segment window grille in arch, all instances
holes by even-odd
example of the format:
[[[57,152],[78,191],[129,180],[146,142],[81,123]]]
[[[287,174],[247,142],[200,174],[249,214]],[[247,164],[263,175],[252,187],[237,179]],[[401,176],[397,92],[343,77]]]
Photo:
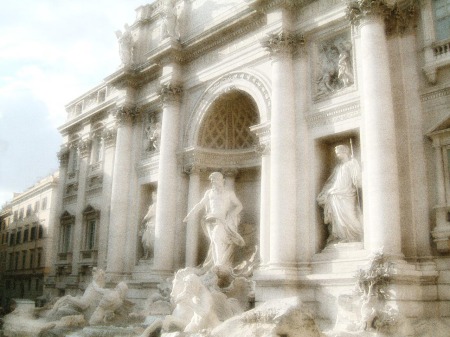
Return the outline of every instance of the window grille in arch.
[[[256,136],[251,132],[249,127],[259,123],[259,118],[256,104],[252,98],[247,94],[237,90],[225,94],[218,98],[210,107],[202,124],[199,132],[198,145],[204,148],[227,150],[250,148],[257,144]]]

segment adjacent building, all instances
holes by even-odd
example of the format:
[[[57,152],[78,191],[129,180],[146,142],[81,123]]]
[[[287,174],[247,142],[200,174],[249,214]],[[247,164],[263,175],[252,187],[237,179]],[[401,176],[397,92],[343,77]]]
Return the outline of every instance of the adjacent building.
[[[0,215],[1,219],[0,238],[0,271],[1,275],[0,286],[1,303],[2,307],[7,308],[11,300],[17,298],[34,300],[43,295],[44,279],[48,274],[52,263],[51,250],[47,249],[52,246],[55,209],[55,205],[58,182],[58,172],[42,179],[33,186],[22,193],[15,193],[13,199],[3,207]]]
[[[239,229],[247,245],[236,252],[236,262],[242,261],[258,247],[260,265],[254,274],[256,302],[297,294],[321,317],[334,320],[337,295],[353,287],[355,271],[368,260],[371,252],[381,250],[395,264],[395,302],[406,317],[450,316],[450,174],[450,5],[448,0],[347,1],[335,0],[171,0],[138,7],[136,21],[117,33],[121,66],[100,84],[66,106],[67,120],[59,129],[64,139],[59,154],[60,164],[59,195],[52,253],[55,259],[45,287],[53,294],[74,293],[84,286],[94,266],[104,268],[111,283],[128,280],[130,298],[143,299],[155,285],[180,267],[201,265],[206,256],[208,243],[196,218],[183,223],[184,215],[204,196],[210,172],[219,171],[225,176],[227,188],[232,188],[244,206]],[[346,144],[363,169],[359,199],[363,214],[363,236],[359,242],[330,244],[322,213],[316,199],[334,166],[334,150],[339,144]],[[13,204],[12,213],[19,212],[10,228],[11,271],[29,258],[31,248],[18,248],[15,242],[23,242],[25,223],[20,218],[20,208],[27,213],[27,203]],[[146,259],[141,248],[142,221],[150,204],[156,191],[154,250]],[[16,287],[28,289],[27,281],[17,281]],[[34,221],[29,221],[29,239]]]

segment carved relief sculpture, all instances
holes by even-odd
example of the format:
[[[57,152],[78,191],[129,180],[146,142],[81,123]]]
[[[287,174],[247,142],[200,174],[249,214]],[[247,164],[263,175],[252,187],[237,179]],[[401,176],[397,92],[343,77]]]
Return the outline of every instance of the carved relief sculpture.
[[[245,244],[243,239],[237,231],[239,220],[239,215],[243,207],[233,191],[225,189],[223,175],[219,172],[213,172],[209,177],[212,185],[211,189],[207,190],[201,201],[193,207],[183,221],[187,222],[189,218],[202,209],[205,209],[205,214],[202,220],[202,226],[210,241],[210,246],[207,257],[204,263],[204,267],[211,268],[220,275],[230,275],[232,266],[232,258],[235,245],[240,246],[244,246]]]
[[[132,64],[133,62],[133,40],[130,28],[126,23],[124,26],[124,30],[123,34],[120,30],[116,31],[116,36],[118,40],[119,46],[119,53],[122,64],[126,66]]]
[[[348,38],[344,36],[338,36],[340,37],[323,42],[319,47],[319,61],[316,93],[318,97],[328,95],[345,88],[351,86],[354,82],[352,55],[352,45]]]
[[[154,250],[155,232],[155,222],[156,208],[157,192],[153,190],[152,195],[152,201],[145,216],[144,217],[142,223],[143,228],[142,229],[142,238],[141,240],[144,252],[143,259],[148,259],[152,255]]]
[[[363,236],[362,219],[358,195],[358,189],[361,185],[361,173],[359,164],[351,155],[349,147],[345,145],[339,145],[335,147],[335,153],[340,163],[335,168],[333,172],[326,182],[317,199],[318,204],[324,209],[324,223],[329,226],[329,232],[328,243],[347,242],[360,242]]]
[[[147,123],[146,128],[145,126],[145,131],[144,150],[147,152],[159,151],[160,147],[161,131],[161,123],[157,121],[156,120],[155,118],[151,118]]]
[[[164,0],[163,5],[162,19],[163,18],[161,29],[161,36],[163,40],[168,37],[176,39],[179,39],[180,36],[178,28],[178,20],[176,4],[176,0]]]

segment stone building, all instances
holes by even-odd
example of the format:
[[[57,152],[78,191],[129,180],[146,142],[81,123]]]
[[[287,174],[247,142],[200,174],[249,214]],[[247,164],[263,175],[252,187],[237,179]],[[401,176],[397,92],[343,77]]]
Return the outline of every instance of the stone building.
[[[183,266],[196,266],[204,261],[208,244],[197,218],[182,223],[187,211],[202,198],[211,172],[220,170],[244,206],[239,229],[247,244],[236,252],[236,264],[251,255],[258,245],[259,266],[254,273],[256,302],[297,294],[323,318],[334,319],[337,295],[353,287],[355,271],[368,260],[371,252],[381,250],[395,267],[395,304],[408,317],[450,315],[450,217],[449,143],[450,139],[450,6],[448,0],[349,1],[331,0],[175,0],[157,2],[137,8],[136,21],[117,33],[121,66],[103,82],[66,106],[68,119],[59,129],[63,137],[60,158],[60,197],[54,244],[55,265],[45,286],[52,293],[76,292],[88,278],[94,266],[105,269],[111,283],[128,280],[130,299],[143,299],[147,290]],[[363,216],[363,234],[359,242],[330,242],[322,211],[316,200],[335,164],[335,146],[345,144],[362,167],[362,183],[357,195]],[[141,243],[142,221],[156,191],[154,242],[150,256],[145,260]]]
[[[52,239],[52,233],[54,226],[54,217],[56,213],[55,202],[58,199],[56,195],[58,182],[58,172],[44,178],[22,193],[15,193],[13,199],[3,207],[0,214],[1,220],[0,243],[0,268],[1,278],[0,285],[1,307],[8,308],[11,299],[24,299],[35,300],[43,294],[44,278],[48,275],[53,259],[51,255]]]

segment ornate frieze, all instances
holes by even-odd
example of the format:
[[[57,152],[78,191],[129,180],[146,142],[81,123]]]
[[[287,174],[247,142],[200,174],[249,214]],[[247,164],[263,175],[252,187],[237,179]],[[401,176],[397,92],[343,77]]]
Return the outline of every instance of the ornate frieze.
[[[181,98],[182,89],[180,86],[176,86],[169,83],[167,84],[161,84],[160,88],[158,92],[158,93],[163,104],[177,101]]]
[[[261,41],[262,46],[271,53],[271,55],[282,53],[292,53],[296,51],[297,47],[304,44],[304,40],[303,36],[299,36],[293,33],[283,31],[278,33],[269,34],[267,38],[266,38]]]

